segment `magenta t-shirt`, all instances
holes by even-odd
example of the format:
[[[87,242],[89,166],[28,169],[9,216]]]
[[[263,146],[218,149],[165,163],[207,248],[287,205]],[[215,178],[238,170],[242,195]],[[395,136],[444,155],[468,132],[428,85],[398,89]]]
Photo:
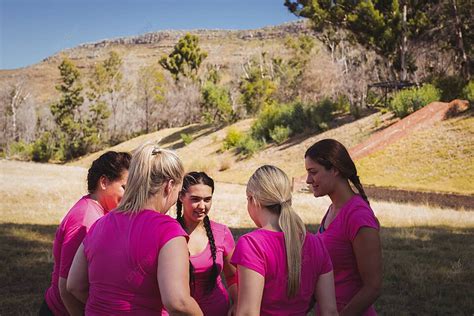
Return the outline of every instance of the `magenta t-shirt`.
[[[302,249],[301,285],[296,296],[290,299],[287,295],[287,273],[286,250],[283,232],[275,232],[263,229],[258,229],[239,238],[231,261],[235,266],[240,265],[255,271],[263,276],[265,280],[260,315],[305,315],[312,306],[316,284],[320,275],[331,272],[332,266],[329,255],[320,238],[313,234],[307,233]]]
[[[348,304],[353,297],[361,288],[363,284],[357,266],[356,258],[351,245],[361,227],[369,227],[379,230],[380,226],[370,206],[358,195],[354,195],[341,209],[334,220],[330,224],[324,232],[318,231],[318,235],[323,241],[330,255],[334,269],[335,286],[337,306],[339,312]],[[377,315],[372,304],[364,313],[365,316]],[[322,226],[326,217],[325,215],[321,224]]]
[[[126,313],[136,315],[153,315],[160,314],[163,307],[157,280],[157,272],[158,258],[161,248],[171,239],[181,236],[188,238],[187,235],[175,219],[152,210],[144,210],[135,215],[114,211],[108,214],[94,224],[84,240],[84,252],[88,263],[89,295],[86,305],[86,315],[106,315]]]
[[[68,212],[57,229],[53,246],[54,266],[52,274],[52,278],[51,285],[46,292],[45,299],[50,310],[56,315],[69,315],[61,299],[58,286],[59,282],[59,277],[67,278],[74,257],[76,252],[87,233],[89,229],[96,220],[103,216],[105,212],[101,205],[90,197],[90,195],[86,195],[81,198]]]
[[[218,269],[219,275],[217,279],[216,287],[210,292],[205,292],[209,283],[209,277],[213,262],[210,246],[209,242],[206,247],[201,253],[190,256],[190,260],[194,268],[194,277],[195,281],[191,288],[192,295],[202,310],[204,315],[209,316],[216,316],[227,315],[230,303],[228,294],[226,289],[222,282],[220,275],[223,269],[223,259],[232,253],[235,245],[233,237],[228,227],[210,220],[216,247],[216,262]],[[161,315],[168,315],[165,309]]]

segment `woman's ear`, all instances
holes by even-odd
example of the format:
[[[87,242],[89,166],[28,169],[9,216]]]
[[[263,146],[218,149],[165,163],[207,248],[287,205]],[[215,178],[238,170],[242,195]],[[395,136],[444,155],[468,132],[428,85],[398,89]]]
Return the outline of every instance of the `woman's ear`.
[[[104,175],[102,175],[99,179],[99,185],[100,189],[105,190],[107,188],[108,182],[109,182],[107,177]]]

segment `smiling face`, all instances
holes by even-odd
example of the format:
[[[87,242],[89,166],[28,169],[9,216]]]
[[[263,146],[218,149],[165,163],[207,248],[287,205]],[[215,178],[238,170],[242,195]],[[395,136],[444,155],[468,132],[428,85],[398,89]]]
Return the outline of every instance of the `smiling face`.
[[[327,195],[332,193],[334,189],[335,185],[338,180],[338,171],[336,171],[334,167],[328,170],[320,164],[314,161],[311,158],[307,157],[305,159],[305,167],[307,171],[307,176],[306,183],[310,185],[313,193],[315,197],[319,197]]]
[[[183,217],[187,223],[196,222],[202,222],[204,218],[208,213],[212,205],[212,189],[210,186],[203,184],[196,184],[191,186],[190,186],[185,194],[180,196],[180,201],[182,202],[183,210]]]

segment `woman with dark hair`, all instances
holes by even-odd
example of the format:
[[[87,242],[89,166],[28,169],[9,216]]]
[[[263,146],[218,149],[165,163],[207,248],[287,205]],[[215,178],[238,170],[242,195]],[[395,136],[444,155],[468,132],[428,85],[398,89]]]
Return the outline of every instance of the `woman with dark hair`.
[[[190,252],[191,274],[191,290],[193,296],[206,316],[216,316],[227,315],[231,309],[229,298],[229,293],[234,304],[237,296],[235,269],[229,262],[234,248],[234,239],[228,227],[210,220],[208,214],[212,205],[212,197],[214,190],[214,180],[203,172],[189,172],[184,178],[182,187],[177,204],[177,220],[189,236],[188,248]],[[220,275],[223,270],[225,278],[227,289],[223,285]],[[163,311],[162,315],[167,315],[167,311]]]
[[[130,166],[127,188],[119,205],[115,209],[93,225],[76,253],[68,278],[67,289],[79,300],[85,304],[85,315],[159,315],[164,307],[173,315],[202,315],[201,310],[190,294],[189,279],[189,257],[186,241],[188,236],[176,220],[166,215],[169,209],[176,203],[181,187],[184,174],[184,170],[181,160],[173,151],[160,148],[150,143],[146,143],[134,151]]]
[[[379,233],[380,225],[372,210],[357,173],[355,165],[345,147],[337,141],[332,139],[324,139],[312,145],[305,153],[305,166],[308,175],[306,182],[311,185],[314,196],[318,197],[328,195],[332,202],[321,223],[318,234],[322,239],[331,257],[333,263],[337,305],[340,315],[376,315],[373,304],[380,294],[382,285],[382,262],[381,245]],[[358,195],[352,190],[349,180],[357,190]]]
[[[66,284],[69,270],[76,252],[92,224],[101,217],[117,206],[123,195],[128,175],[128,170],[131,157],[129,153],[108,151],[95,160],[88,171],[87,184],[89,194],[82,197],[70,210],[65,216],[57,230],[53,246],[54,264],[51,285],[46,293],[44,302],[40,310],[40,315],[69,315],[82,310],[83,304],[75,299],[71,294],[66,291]]]

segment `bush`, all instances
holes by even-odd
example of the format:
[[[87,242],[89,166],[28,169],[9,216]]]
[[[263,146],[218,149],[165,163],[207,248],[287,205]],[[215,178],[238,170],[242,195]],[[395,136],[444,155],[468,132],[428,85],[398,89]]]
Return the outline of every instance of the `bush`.
[[[22,141],[17,141],[19,142],[14,142],[9,145],[9,157],[21,160],[30,160],[31,158],[32,147],[31,144],[28,144]]]
[[[266,142],[257,140],[250,135],[248,135],[242,139],[237,146],[237,151],[245,157],[248,158],[252,156],[262,148],[264,147],[265,143]]]
[[[192,135],[185,133],[181,133],[180,135],[181,139],[185,146],[189,145],[194,139]]]
[[[452,76],[440,75],[431,80],[435,87],[439,89],[441,93],[440,100],[444,102],[450,102],[455,99],[462,97],[463,91],[464,86],[466,85],[466,81],[462,78],[457,76]]]
[[[432,102],[440,99],[441,91],[429,83],[419,88],[412,88],[400,91],[395,94],[390,104],[391,110],[394,111],[395,115],[402,118],[414,112],[428,104]]]
[[[234,112],[232,108],[232,104],[229,92],[227,88],[218,86],[216,84],[207,82],[203,87],[201,91],[202,99],[203,101],[201,107],[203,111],[203,116],[204,120],[208,123],[213,123],[214,121],[223,122],[230,122],[234,116]]]
[[[53,138],[50,132],[45,132],[32,144],[32,152],[31,157],[33,161],[40,162],[47,162],[53,157],[54,153],[54,147],[55,147]]]
[[[243,140],[244,136],[241,132],[234,127],[230,127],[227,132],[226,136],[223,141],[223,145],[222,146],[224,151],[238,146],[239,143]]]
[[[270,131],[270,136],[273,141],[275,141],[275,143],[280,144],[287,140],[289,137],[291,133],[291,129],[288,127],[286,127],[278,125],[274,129]]]
[[[470,102],[470,106],[472,107],[474,102],[474,80],[470,80],[466,86],[464,87],[462,95],[462,98],[467,100]]]

